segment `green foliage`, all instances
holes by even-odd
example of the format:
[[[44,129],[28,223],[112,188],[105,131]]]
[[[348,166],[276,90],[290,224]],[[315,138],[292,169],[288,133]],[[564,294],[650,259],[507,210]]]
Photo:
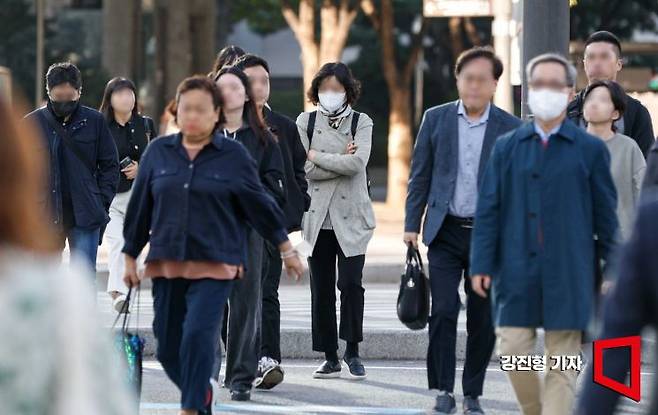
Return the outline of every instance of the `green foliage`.
[[[570,13],[571,39],[585,40],[590,33],[599,30],[609,30],[621,38],[628,39],[637,30],[655,31],[658,29],[656,21],[658,12],[658,2],[654,0],[578,0],[576,5],[572,7]]]

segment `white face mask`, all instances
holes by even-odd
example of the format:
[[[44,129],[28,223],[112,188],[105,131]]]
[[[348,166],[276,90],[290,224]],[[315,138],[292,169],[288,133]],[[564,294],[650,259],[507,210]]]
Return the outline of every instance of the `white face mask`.
[[[567,108],[569,96],[568,93],[562,92],[558,92],[548,89],[542,89],[536,90],[530,89],[528,92],[528,105],[534,116],[543,121],[549,121],[555,119]]]
[[[345,102],[346,98],[346,93],[328,92],[318,93],[319,101],[320,105],[325,109],[331,113],[335,112],[343,106]]]

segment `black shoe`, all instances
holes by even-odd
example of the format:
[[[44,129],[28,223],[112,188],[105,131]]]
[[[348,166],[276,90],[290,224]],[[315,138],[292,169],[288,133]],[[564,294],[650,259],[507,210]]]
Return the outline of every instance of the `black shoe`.
[[[204,409],[201,413],[205,415],[215,415],[216,413],[214,409],[216,404],[219,397],[219,384],[215,379],[211,378],[210,381],[210,386],[209,390],[208,403]]]
[[[282,382],[284,378],[284,372],[277,361],[268,357],[264,357],[260,359],[257,376],[254,382],[254,387],[258,389],[263,389],[268,390],[273,388]]]
[[[345,357],[343,359],[349,370],[350,377],[355,380],[362,380],[367,377],[365,369],[359,357],[353,357],[349,358]]]
[[[250,399],[250,390],[230,390],[231,400],[236,401],[249,401]]]
[[[480,405],[478,398],[469,397],[465,395],[463,405],[464,415],[483,415],[485,414]]]
[[[337,362],[324,361],[320,367],[313,372],[313,378],[320,379],[332,378],[336,378],[340,377],[341,367],[341,363]]]
[[[435,413],[443,415],[456,414],[456,405],[455,400],[453,395],[446,392],[440,392],[436,399],[436,403],[434,409]]]

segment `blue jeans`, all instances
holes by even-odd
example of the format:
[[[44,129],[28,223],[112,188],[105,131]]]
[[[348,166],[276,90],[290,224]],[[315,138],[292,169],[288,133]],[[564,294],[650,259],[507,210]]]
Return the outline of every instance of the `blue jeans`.
[[[75,227],[64,230],[61,236],[61,248],[64,249],[64,242],[68,240],[72,256],[76,256],[85,260],[94,272],[94,277],[95,279],[97,252],[100,233],[100,228],[90,230]]]

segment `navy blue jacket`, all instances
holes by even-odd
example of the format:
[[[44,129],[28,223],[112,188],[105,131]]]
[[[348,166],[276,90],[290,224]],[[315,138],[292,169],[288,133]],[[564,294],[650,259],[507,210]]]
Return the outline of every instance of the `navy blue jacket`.
[[[211,143],[204,147],[194,160],[190,160],[182,144],[182,135],[178,133],[153,140],[143,155],[126,214],[124,228],[125,243],[123,252],[135,258],[140,254],[146,243],[150,241],[150,250],[146,261],[167,259],[177,261],[193,260],[222,262],[235,265],[246,264],[246,228],[248,223],[266,239],[276,246],[287,240],[283,215],[276,202],[265,190],[259,179],[256,163],[243,145],[218,133],[214,135]]]
[[[430,244],[437,234],[448,211],[448,207],[454,193],[458,167],[458,100],[426,110],[414,148],[406,202],[405,223],[405,232],[419,232],[423,213],[427,207],[423,229],[423,240],[426,245]],[[509,114],[492,104],[485,133],[478,174],[478,186],[481,182],[489,155],[497,137],[519,126],[522,122],[516,117]]]
[[[658,241],[658,201],[654,200],[640,207],[632,236],[623,250],[617,271],[618,275],[613,289],[604,302],[602,332],[599,338],[604,339],[640,335],[645,327],[658,328],[658,256],[655,252]],[[592,364],[590,366],[584,384],[578,414],[591,415],[612,415],[620,395],[593,382]],[[630,365],[628,348],[606,350],[604,354],[603,371],[604,375],[625,384]],[[658,413],[658,385],[654,377],[653,392],[649,394],[653,401],[651,410],[647,413],[654,414]],[[655,341],[643,342],[643,346],[650,344],[655,345],[652,353],[656,354]],[[643,401],[648,396],[642,396]]]
[[[610,155],[604,142],[581,129],[567,119],[550,139],[545,149],[531,121],[499,138],[494,146],[479,193],[471,245],[470,273],[491,275],[492,281],[492,300],[495,326],[542,327],[548,330],[585,330],[589,322],[594,299],[595,283],[595,235],[600,258],[606,261],[613,250],[618,223],[615,210],[617,205],[616,190],[610,171]]]
[[[50,182],[48,192],[50,196],[45,202],[52,213],[52,221],[57,225],[62,224],[63,218],[62,194],[65,190],[71,197],[75,227],[93,229],[101,227],[109,222],[108,212],[119,182],[119,166],[117,150],[105,119],[101,113],[88,107],[80,105],[63,126],[68,132],[75,144],[91,163],[98,167],[94,173],[63,143],[61,137],[49,126],[43,113],[50,110],[45,106],[34,111],[25,117],[40,129],[45,151],[48,152]],[[62,189],[62,182],[66,183],[67,189]],[[61,169],[62,163],[65,168]]]

